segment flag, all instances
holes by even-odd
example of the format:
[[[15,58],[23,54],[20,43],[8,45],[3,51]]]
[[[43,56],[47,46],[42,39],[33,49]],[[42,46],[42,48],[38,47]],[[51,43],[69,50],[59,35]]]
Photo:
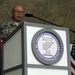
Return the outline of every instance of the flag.
[[[0,38],[0,52],[2,48],[2,42],[3,42]]]
[[[70,56],[71,54],[71,75],[75,75],[75,38],[72,46]]]

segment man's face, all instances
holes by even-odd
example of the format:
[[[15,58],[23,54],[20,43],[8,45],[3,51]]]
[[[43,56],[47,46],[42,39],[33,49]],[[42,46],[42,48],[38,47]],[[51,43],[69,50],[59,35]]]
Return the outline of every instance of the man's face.
[[[22,19],[24,15],[24,11],[22,6],[17,6],[13,9],[12,16],[15,21],[21,21],[21,19]]]

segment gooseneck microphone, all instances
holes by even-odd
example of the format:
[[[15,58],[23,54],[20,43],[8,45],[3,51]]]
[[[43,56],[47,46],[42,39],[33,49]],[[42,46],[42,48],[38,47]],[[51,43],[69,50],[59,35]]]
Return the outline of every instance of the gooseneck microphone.
[[[26,12],[25,16],[28,17],[36,18],[37,19],[45,22],[51,24],[55,26],[63,27],[65,26],[58,25],[48,21],[35,16],[33,14],[27,13]],[[75,31],[69,28],[69,30],[74,33],[75,33]]]
[[[27,14],[29,13],[25,14],[26,17],[33,17],[33,14]]]
[[[57,25],[48,21],[35,16],[32,14],[30,14],[26,13],[25,16],[28,17],[36,18],[37,19],[43,21],[47,23],[52,24],[56,26],[58,26],[60,25]],[[60,26],[60,27],[61,27],[62,26]]]

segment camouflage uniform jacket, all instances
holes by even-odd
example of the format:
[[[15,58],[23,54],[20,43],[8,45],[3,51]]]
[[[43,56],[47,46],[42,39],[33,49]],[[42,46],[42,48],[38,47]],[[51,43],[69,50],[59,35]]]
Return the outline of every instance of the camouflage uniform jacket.
[[[0,25],[0,38],[3,39],[4,39],[13,32],[16,28],[17,27],[13,20],[12,19],[10,20],[5,22]],[[23,22],[18,23],[21,24]]]

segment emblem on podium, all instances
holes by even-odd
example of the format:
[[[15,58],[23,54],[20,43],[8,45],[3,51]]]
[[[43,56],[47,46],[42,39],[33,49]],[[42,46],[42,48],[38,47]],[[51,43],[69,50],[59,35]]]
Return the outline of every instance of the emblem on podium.
[[[51,30],[41,29],[43,30],[38,30],[40,31],[36,32],[32,40],[32,50],[34,55],[37,59],[39,61],[44,64],[49,65],[51,65],[57,63],[61,58],[63,54],[63,44],[61,39],[59,35],[54,31],[50,29]]]

